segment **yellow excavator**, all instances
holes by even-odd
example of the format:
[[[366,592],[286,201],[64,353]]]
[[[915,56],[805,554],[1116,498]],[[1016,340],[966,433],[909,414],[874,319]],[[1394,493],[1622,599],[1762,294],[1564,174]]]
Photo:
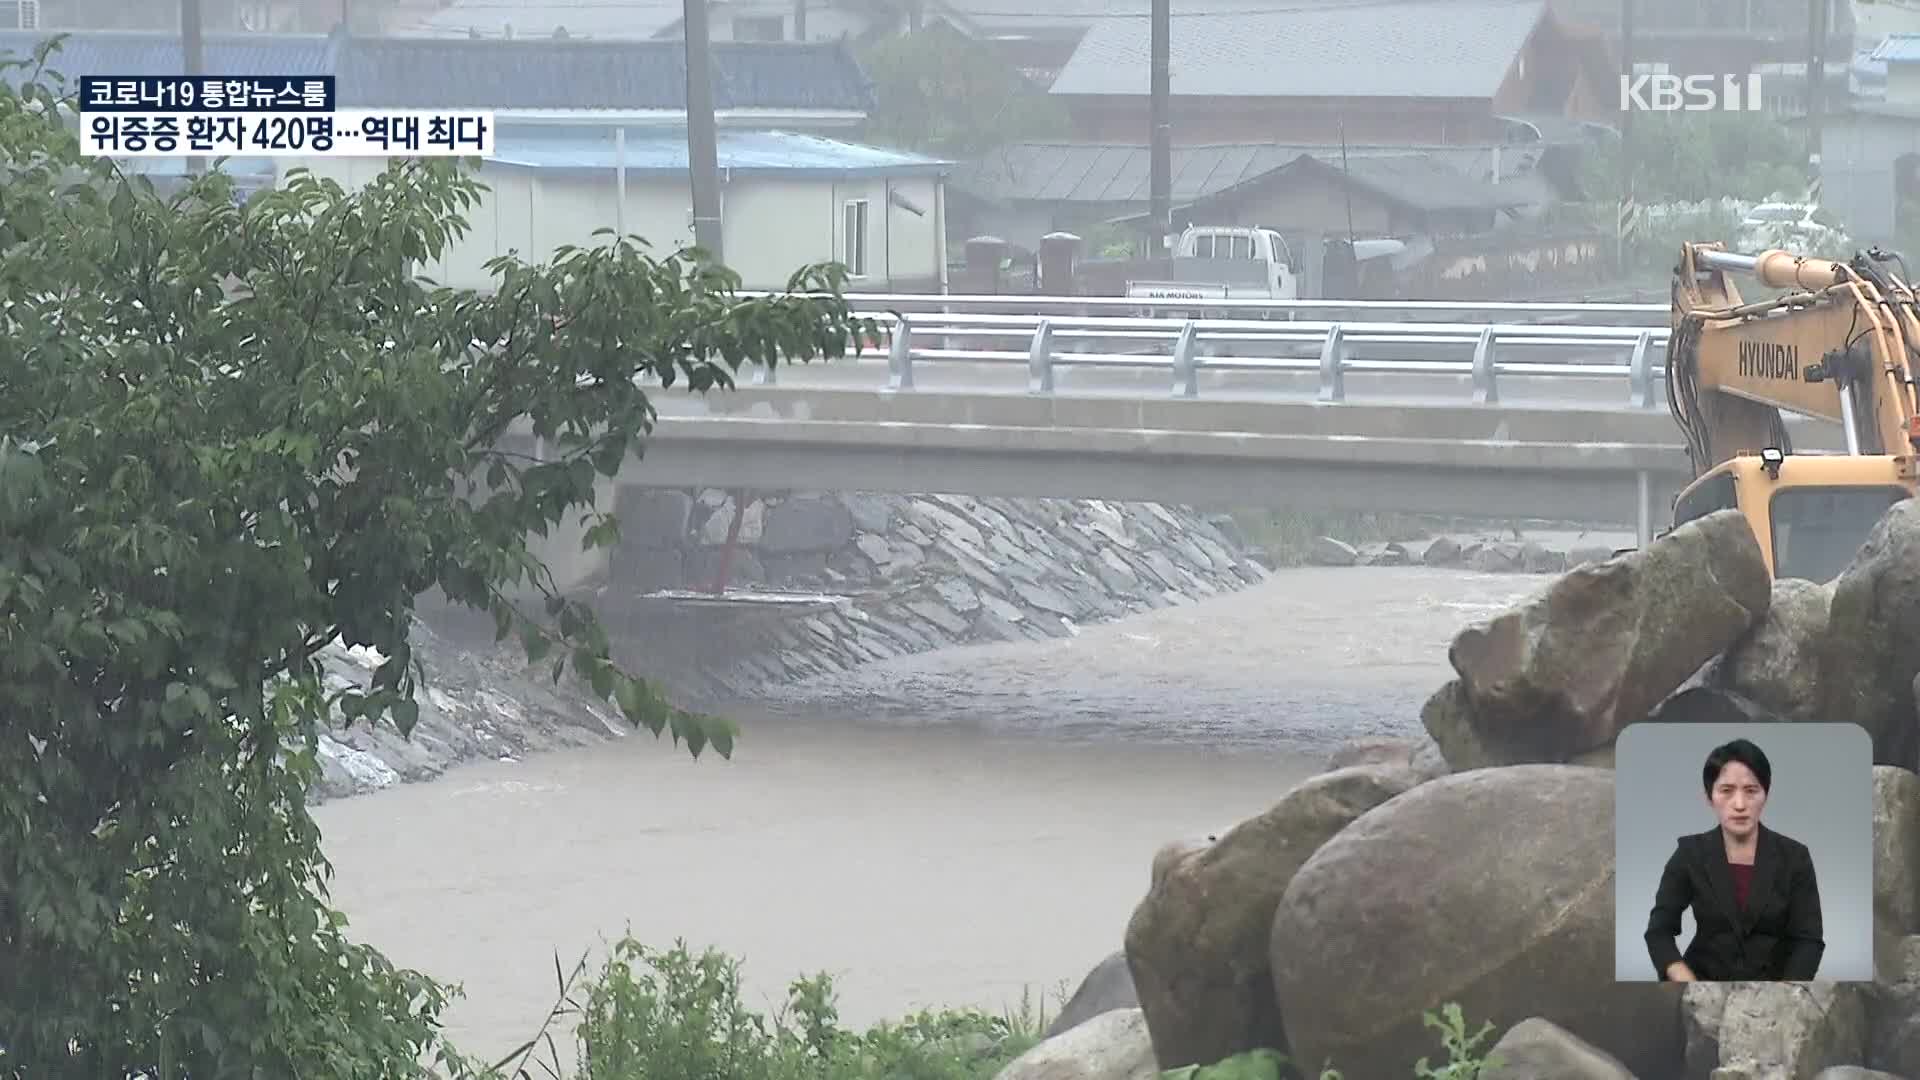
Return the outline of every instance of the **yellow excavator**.
[[[1684,243],[1672,284],[1672,330],[1666,355],[1669,406],[1685,437],[1695,478],[1674,501],[1674,527],[1719,509],[1738,508],[1751,524],[1773,577],[1828,582],[1844,570],[1890,506],[1920,491],[1920,398],[1916,398],[1915,373],[1920,370],[1920,310],[1901,258],[1875,248],[1844,262],[1799,256],[1777,248],[1757,254],[1733,253],[1718,243]],[[1795,452],[1782,411],[1839,423],[1846,451]],[[1738,275],[1779,293],[1768,299],[1745,300],[1734,282]]]

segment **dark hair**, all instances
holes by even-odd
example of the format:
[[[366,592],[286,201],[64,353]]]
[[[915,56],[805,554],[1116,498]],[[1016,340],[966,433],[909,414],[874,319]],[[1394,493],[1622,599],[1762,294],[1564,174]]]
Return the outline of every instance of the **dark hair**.
[[[1768,758],[1758,746],[1746,739],[1735,739],[1716,748],[1708,755],[1702,773],[1703,787],[1710,796],[1714,784],[1723,770],[1728,764],[1737,762],[1744,765],[1753,772],[1764,792],[1770,792],[1771,770]]]

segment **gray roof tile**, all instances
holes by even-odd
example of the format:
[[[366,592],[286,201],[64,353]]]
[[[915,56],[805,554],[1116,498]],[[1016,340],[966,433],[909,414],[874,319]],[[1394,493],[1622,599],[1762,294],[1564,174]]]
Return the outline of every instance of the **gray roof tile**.
[[[1145,146],[1028,143],[1008,146],[958,168],[949,180],[955,192],[994,202],[1040,202],[1124,205],[1146,203],[1150,194],[1150,152]],[[1422,209],[1488,209],[1525,204],[1530,199],[1498,188],[1475,171],[1488,155],[1484,148],[1452,148],[1434,151],[1366,147],[1349,149],[1345,168],[1356,183],[1410,207]],[[1342,168],[1339,147],[1262,144],[1173,147],[1171,197],[1176,204],[1190,203],[1275,175],[1280,169],[1312,167],[1301,158],[1337,171]],[[1539,151],[1513,146],[1502,150],[1502,180],[1525,172]]]
[[[0,58],[26,60],[40,43],[57,32],[69,34],[47,62],[47,69],[64,77],[69,89],[77,93],[79,78],[100,75],[152,76],[183,74],[184,61],[179,34],[147,31],[59,31],[50,30],[0,30]],[[257,76],[326,74],[331,68],[329,37],[318,35],[207,34],[203,43],[204,70],[209,75]],[[11,85],[18,85],[24,72],[14,67],[0,74]]]
[[[355,39],[341,57],[338,90],[347,104],[370,107],[534,109],[681,109],[685,107],[684,43],[676,41],[632,40],[479,40],[413,38]],[[715,108],[870,109],[872,89],[849,54],[838,44],[715,42],[713,46],[713,99]]]
[[[1889,35],[1875,47],[1869,55],[1870,61],[1883,62],[1909,62],[1920,61],[1920,34],[1910,33],[1896,33]]]
[[[1367,97],[1490,98],[1547,10],[1545,0],[1395,0],[1313,4],[1310,0],[1285,9],[1174,15],[1169,38],[1171,91],[1174,95],[1236,97]],[[1147,95],[1149,82],[1150,26],[1145,18],[1111,17],[1093,25],[1050,89],[1056,95]]]

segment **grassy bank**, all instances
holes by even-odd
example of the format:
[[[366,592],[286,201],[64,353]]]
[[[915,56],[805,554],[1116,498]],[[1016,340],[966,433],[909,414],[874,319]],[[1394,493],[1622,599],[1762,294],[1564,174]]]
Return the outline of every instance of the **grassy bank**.
[[[584,957],[567,976],[556,961],[557,1001],[539,1032],[500,1062],[449,1061],[462,1080],[516,1080],[538,1076],[554,1080],[990,1080],[1040,1041],[1068,991],[1024,996],[1019,1006],[996,1015],[977,1009],[924,1011],[859,1032],[841,1025],[831,978],[823,973],[793,981],[783,1007],[771,1017],[749,1009],[741,1000],[741,967],[736,960],[712,948],[696,954],[682,942],[662,951],[628,938],[615,943],[600,970],[589,978]],[[1426,1017],[1442,1052],[1443,1064],[1410,1063],[1408,1076],[1475,1080],[1489,1063],[1477,1055],[1491,1029],[1469,1032],[1457,1005]],[[1215,1064],[1168,1070],[1167,1080],[1344,1080],[1331,1063],[1303,1072],[1276,1053],[1255,1050]],[[558,1048],[564,1042],[575,1046],[578,1065],[565,1066]]]

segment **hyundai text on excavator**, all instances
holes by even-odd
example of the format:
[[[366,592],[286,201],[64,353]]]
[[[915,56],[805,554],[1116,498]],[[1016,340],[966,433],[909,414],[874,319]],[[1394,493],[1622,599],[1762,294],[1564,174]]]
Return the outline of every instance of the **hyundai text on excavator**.
[[[1920,370],[1920,311],[1900,257],[1873,249],[1844,262],[1804,257],[1776,249],[1752,255],[1729,252],[1719,243],[1684,243],[1672,285],[1672,330],[1666,355],[1669,406],[1685,437],[1695,478],[1674,501],[1674,527],[1720,509],[1738,508],[1754,530],[1773,576],[1825,582],[1843,572],[1889,507],[1920,489],[1920,400],[1916,399],[1915,373]],[[1839,423],[1846,452],[1794,452],[1782,411]],[[1733,281],[1743,274],[1780,293],[1772,299],[1745,300]]]

